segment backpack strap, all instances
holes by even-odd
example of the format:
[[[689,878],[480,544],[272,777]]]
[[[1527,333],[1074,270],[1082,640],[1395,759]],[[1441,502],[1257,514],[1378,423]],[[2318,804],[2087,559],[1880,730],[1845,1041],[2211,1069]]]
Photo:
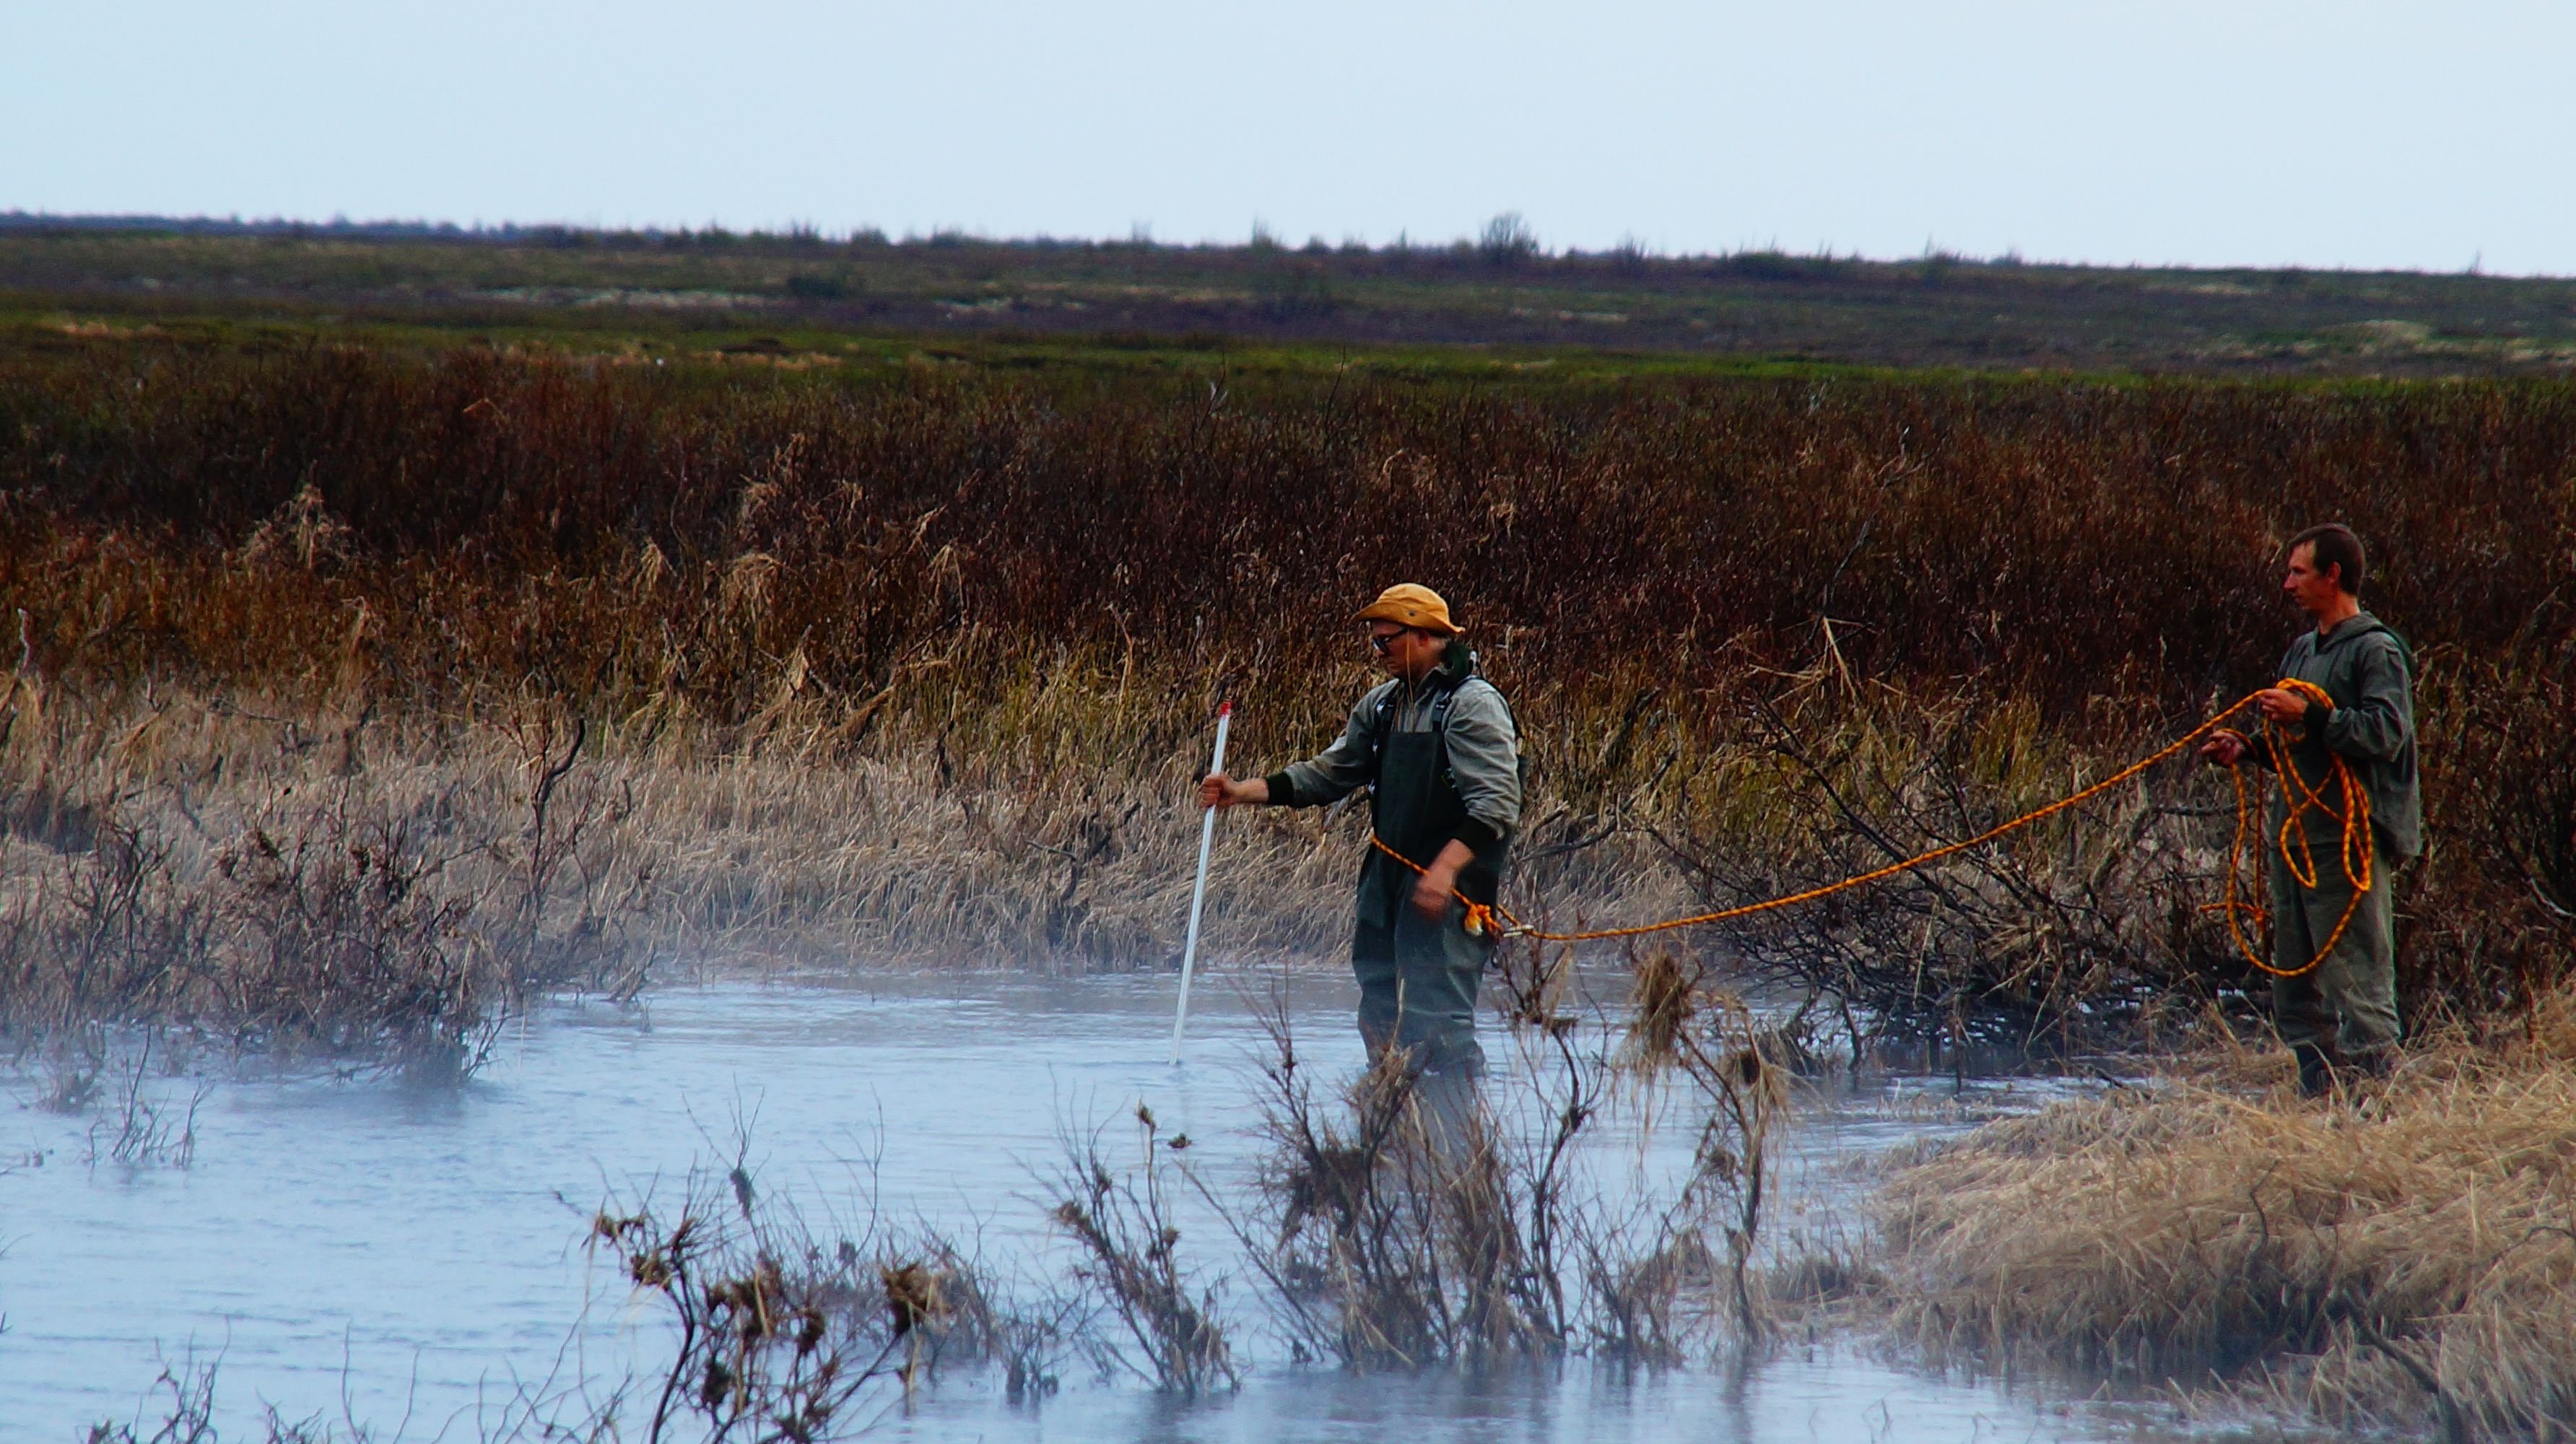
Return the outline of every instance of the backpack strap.
[[[1372,789],[1381,771],[1388,742],[1391,736],[1397,696],[1402,686],[1401,682],[1391,684],[1386,688],[1378,703],[1372,728],[1370,768]]]
[[[1444,689],[1433,702],[1430,731],[1438,738],[1440,775],[1453,791],[1458,787],[1450,766],[1446,735],[1448,715],[1457,693],[1470,681],[1487,679],[1472,673],[1455,685]],[[1391,734],[1400,684],[1389,689],[1378,705],[1372,731],[1372,777],[1369,785],[1373,792]],[[1525,751],[1517,751],[1515,761],[1519,781],[1525,800],[1529,783],[1529,759]],[[1519,736],[1518,722],[1507,695],[1488,681],[1512,722],[1515,738]]]
[[[1438,739],[1441,750],[1441,773],[1454,789],[1456,783],[1449,769],[1446,730],[1449,713],[1458,693],[1469,683],[1482,680],[1494,690],[1518,736],[1517,718],[1506,695],[1478,673],[1471,673],[1451,686],[1442,689],[1433,701],[1429,729]],[[1372,775],[1382,765],[1387,745],[1390,741],[1401,683],[1388,687],[1377,707],[1372,730]],[[1524,787],[1527,783],[1528,759],[1523,753],[1516,759]]]
[[[1372,732],[1372,772],[1381,767],[1392,731],[1402,685],[1398,683],[1388,687],[1377,707]],[[1441,689],[1433,700],[1429,729],[1441,742],[1443,775],[1447,774],[1446,724],[1450,708],[1458,691],[1475,678],[1472,674],[1453,685]]]

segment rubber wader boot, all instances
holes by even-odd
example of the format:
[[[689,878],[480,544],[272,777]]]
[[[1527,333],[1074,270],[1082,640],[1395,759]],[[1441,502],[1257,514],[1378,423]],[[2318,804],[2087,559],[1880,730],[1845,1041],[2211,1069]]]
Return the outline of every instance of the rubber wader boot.
[[[1416,1077],[1411,1098],[1425,1143],[1434,1156],[1452,1167],[1464,1164],[1477,1146],[1483,1131],[1478,1076],[1472,1071],[1453,1067],[1425,1070]]]

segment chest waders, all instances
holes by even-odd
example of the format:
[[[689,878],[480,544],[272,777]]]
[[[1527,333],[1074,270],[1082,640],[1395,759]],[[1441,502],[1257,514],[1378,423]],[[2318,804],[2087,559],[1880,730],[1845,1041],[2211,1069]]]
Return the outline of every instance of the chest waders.
[[[2373,824],[2370,888],[2356,902],[2351,882],[2334,858],[2340,841],[2303,813],[2297,835],[2307,840],[2307,855],[2318,860],[2310,886],[2294,876],[2278,845],[2264,850],[2276,966],[2301,972],[2270,978],[2275,1027],[2299,1063],[2301,1088],[2312,1095],[2328,1087],[2336,1064],[2375,1064],[2403,1034],[2395,991],[2393,885],[2401,860]],[[2306,655],[2286,657],[2282,675],[2310,682],[2327,691],[2338,708],[2358,703],[2328,656],[2312,646]],[[2331,787],[2332,753],[2321,739],[2293,741],[2287,757],[2308,789]],[[2278,788],[2266,799],[2266,837],[2280,839],[2288,813]],[[2412,653],[2401,637],[2398,648],[2410,675],[2414,669]]]
[[[1352,961],[1360,991],[1359,1026],[1372,1053],[1394,1046],[1408,1050],[1413,1068],[1426,1073],[1469,1079],[1482,1071],[1483,1057],[1475,1037],[1476,996],[1493,942],[1464,932],[1464,907],[1453,897],[1436,920],[1411,906],[1416,876],[1372,847],[1362,863]],[[1395,729],[1398,695],[1392,690],[1380,710],[1372,829],[1391,849],[1427,862],[1441,852],[1469,818],[1448,763],[1444,726],[1461,677],[1433,699],[1429,729],[1413,733]],[[1485,905],[1495,901],[1508,844],[1500,838],[1481,849],[1459,875],[1457,890]]]

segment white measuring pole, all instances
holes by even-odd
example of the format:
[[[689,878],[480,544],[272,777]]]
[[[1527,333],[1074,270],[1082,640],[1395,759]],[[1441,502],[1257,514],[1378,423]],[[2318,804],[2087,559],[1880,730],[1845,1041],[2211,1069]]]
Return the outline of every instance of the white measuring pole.
[[[1218,809],[1212,806],[1205,809],[1196,877],[1190,907],[1185,941],[1182,976],[1172,1043],[1172,1062],[1179,1065],[1186,1021],[1215,823]],[[1220,705],[1210,774],[1222,773],[1232,709],[1231,701]]]

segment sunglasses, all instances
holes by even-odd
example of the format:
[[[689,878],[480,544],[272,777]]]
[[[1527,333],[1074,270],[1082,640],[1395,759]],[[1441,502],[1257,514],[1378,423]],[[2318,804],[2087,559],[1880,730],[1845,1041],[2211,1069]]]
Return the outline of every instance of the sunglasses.
[[[1380,656],[1386,655],[1394,642],[1412,629],[1405,628],[1383,634],[1372,633],[1368,638],[1369,645],[1374,653]]]

